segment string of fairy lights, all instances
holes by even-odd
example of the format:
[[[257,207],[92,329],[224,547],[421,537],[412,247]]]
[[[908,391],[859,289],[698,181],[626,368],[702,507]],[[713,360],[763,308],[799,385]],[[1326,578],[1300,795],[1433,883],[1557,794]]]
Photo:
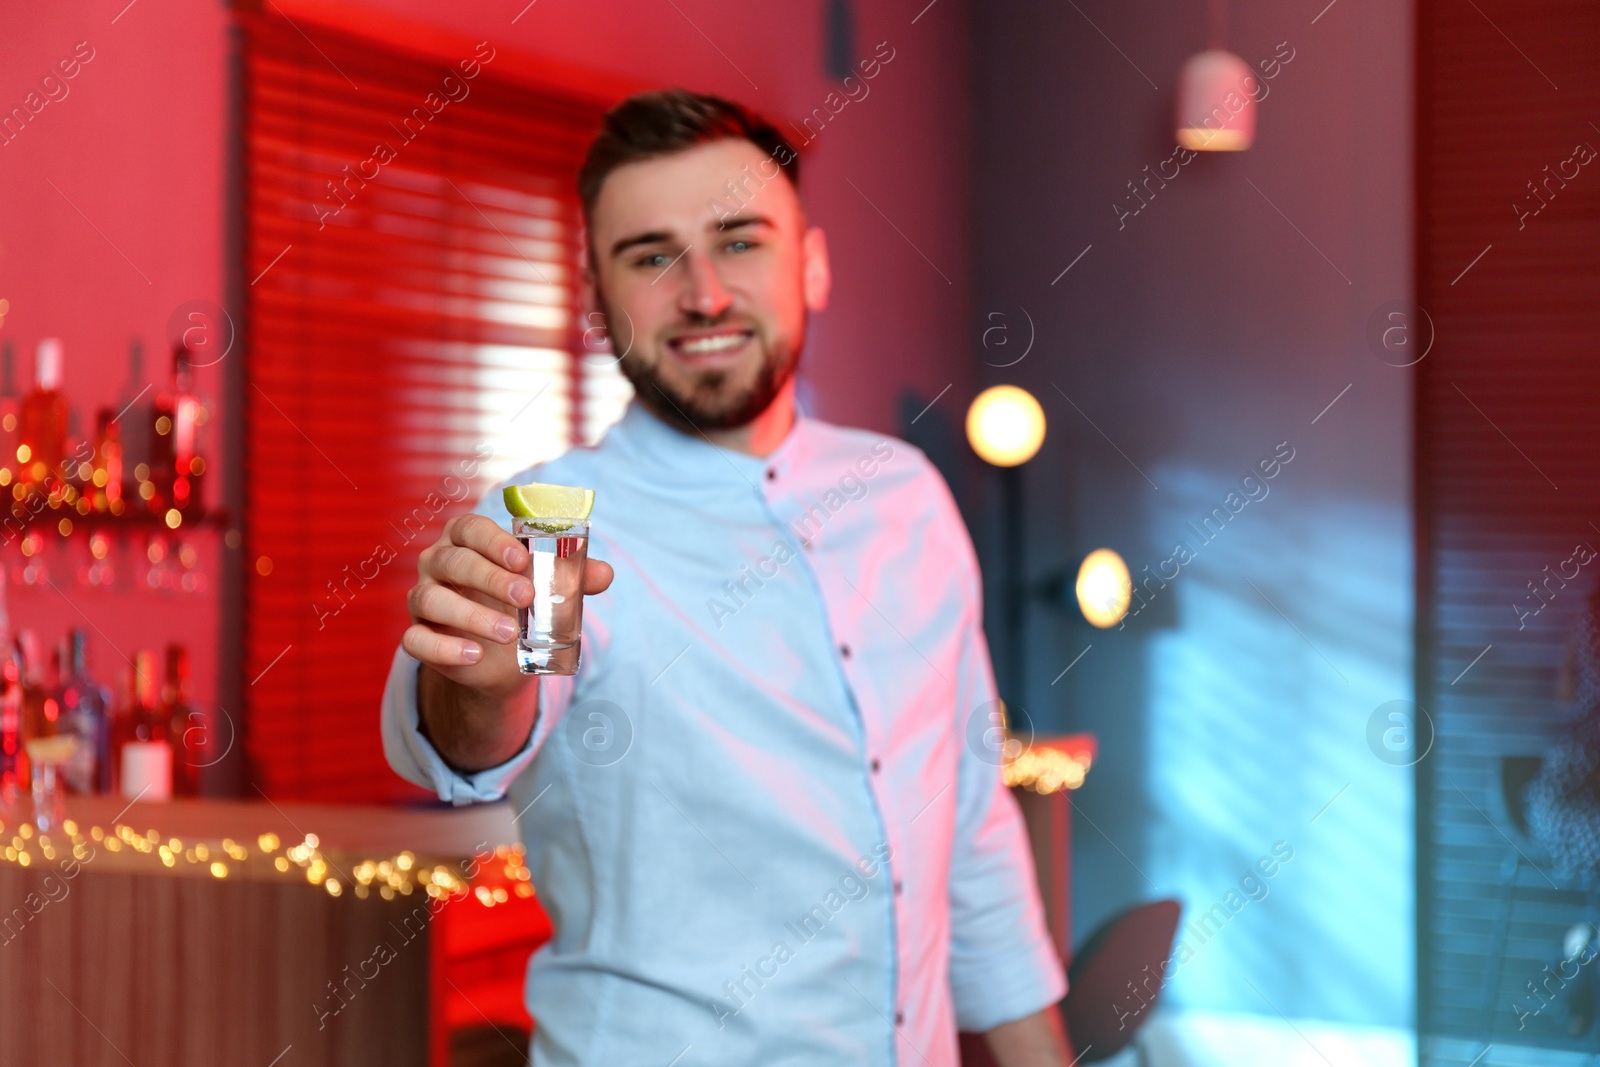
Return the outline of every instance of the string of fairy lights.
[[[1082,786],[1092,762],[1092,757],[1088,751],[1073,751],[1040,745],[1026,749],[1007,761],[1003,769],[1003,780],[1008,787],[1020,787],[1041,795],[1047,795],[1066,790],[1075,790]]]
[[[494,849],[492,859],[475,857],[458,865],[474,868],[470,877],[442,863],[420,863],[413,851],[351,861],[341,853],[330,858],[313,832],[291,842],[270,831],[256,836],[253,841],[184,839],[152,830],[142,833],[125,823],[84,826],[65,818],[58,833],[43,832],[26,820],[9,827],[0,820],[0,860],[19,869],[65,862],[68,854],[81,865],[90,862],[100,851],[148,861],[153,874],[164,868],[223,880],[240,877],[276,877],[321,887],[330,897],[378,898],[388,900],[421,892],[432,898],[473,899],[486,908],[536,896],[522,847],[502,845]],[[1006,761],[1003,771],[1004,784],[1044,795],[1080,788],[1092,763],[1091,753],[1041,745],[1024,749]]]
[[[219,840],[186,840],[151,830],[143,834],[126,824],[82,826],[66,818],[57,834],[43,832],[27,821],[11,827],[0,821],[0,860],[23,869],[67,862],[67,856],[84,865],[100,851],[147,859],[153,871],[182,868],[220,880],[241,877],[277,877],[321,887],[329,896],[365,899],[375,894],[385,901],[422,892],[432,898],[469,898],[488,908],[535,895],[521,847],[497,845],[491,859],[476,857],[460,865],[476,868],[470,878],[442,863],[420,863],[410,850],[382,858],[362,858],[341,864],[324,852],[315,833],[289,843],[275,833],[261,833],[250,844],[226,837]]]

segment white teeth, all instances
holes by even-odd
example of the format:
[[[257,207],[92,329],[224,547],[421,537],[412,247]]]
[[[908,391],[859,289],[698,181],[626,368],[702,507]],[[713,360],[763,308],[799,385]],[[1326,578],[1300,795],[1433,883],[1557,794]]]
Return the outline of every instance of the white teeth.
[[[703,353],[720,351],[734,347],[744,342],[747,338],[748,334],[739,334],[721,335],[705,339],[679,342],[679,350],[689,353]]]

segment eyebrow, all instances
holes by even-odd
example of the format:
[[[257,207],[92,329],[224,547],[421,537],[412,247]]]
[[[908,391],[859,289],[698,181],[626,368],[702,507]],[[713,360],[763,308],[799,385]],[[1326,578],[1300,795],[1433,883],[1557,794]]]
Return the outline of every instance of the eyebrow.
[[[613,245],[610,253],[613,259],[630,248],[640,245],[647,245],[671,240],[674,235],[667,231],[651,231],[618,240]]]
[[[738,215],[720,221],[716,228],[720,232],[736,228],[759,225],[775,228],[775,224],[768,216],[752,214]]]

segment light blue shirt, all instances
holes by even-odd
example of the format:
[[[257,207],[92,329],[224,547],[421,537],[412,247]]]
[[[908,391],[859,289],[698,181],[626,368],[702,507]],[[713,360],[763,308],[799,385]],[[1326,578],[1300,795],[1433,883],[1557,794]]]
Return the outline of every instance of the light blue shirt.
[[[958,1029],[981,1031],[1051,1006],[1065,994],[1065,972],[1046,930],[1024,826],[1002,778],[991,732],[996,695],[981,619],[979,572],[969,538],[946,485],[922,453],[903,441],[800,417],[778,449],[765,459],[730,451],[667,425],[635,401],[602,442],[525,470],[503,484],[543,481],[595,488],[590,553],[616,568],[609,591],[586,599],[579,675],[541,678],[538,720],[525,747],[505,765],[465,776],[452,771],[417,729],[415,660],[397,651],[384,698],[382,728],[387,757],[398,773],[457,805],[511,796],[537,890],[554,923],[554,938],[532,955],[526,983],[535,1064],[616,1067],[857,1064],[956,1067]],[[510,528],[499,487],[475,509]]]

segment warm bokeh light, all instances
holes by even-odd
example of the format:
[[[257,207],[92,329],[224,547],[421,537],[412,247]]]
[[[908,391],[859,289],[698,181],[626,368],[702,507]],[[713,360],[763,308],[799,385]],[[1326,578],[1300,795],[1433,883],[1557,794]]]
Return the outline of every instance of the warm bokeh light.
[[[1177,140],[1185,148],[1195,151],[1241,151],[1251,147],[1252,137],[1242,131],[1226,129],[1214,130],[1201,128],[1180,128],[1177,132]]]
[[[1038,401],[1027,391],[1013,385],[1000,385],[987,388],[975,398],[967,414],[966,428],[969,441],[980,457],[993,465],[1007,467],[1021,465],[1036,454],[1045,436],[1046,423],[1044,413]]]
[[[1118,553],[1111,549],[1099,548],[1088,554],[1081,565],[1076,579],[1076,596],[1083,615],[1091,624],[1099,628],[1109,628],[1122,620],[1129,608],[1131,597],[1131,576],[1126,564]]]

